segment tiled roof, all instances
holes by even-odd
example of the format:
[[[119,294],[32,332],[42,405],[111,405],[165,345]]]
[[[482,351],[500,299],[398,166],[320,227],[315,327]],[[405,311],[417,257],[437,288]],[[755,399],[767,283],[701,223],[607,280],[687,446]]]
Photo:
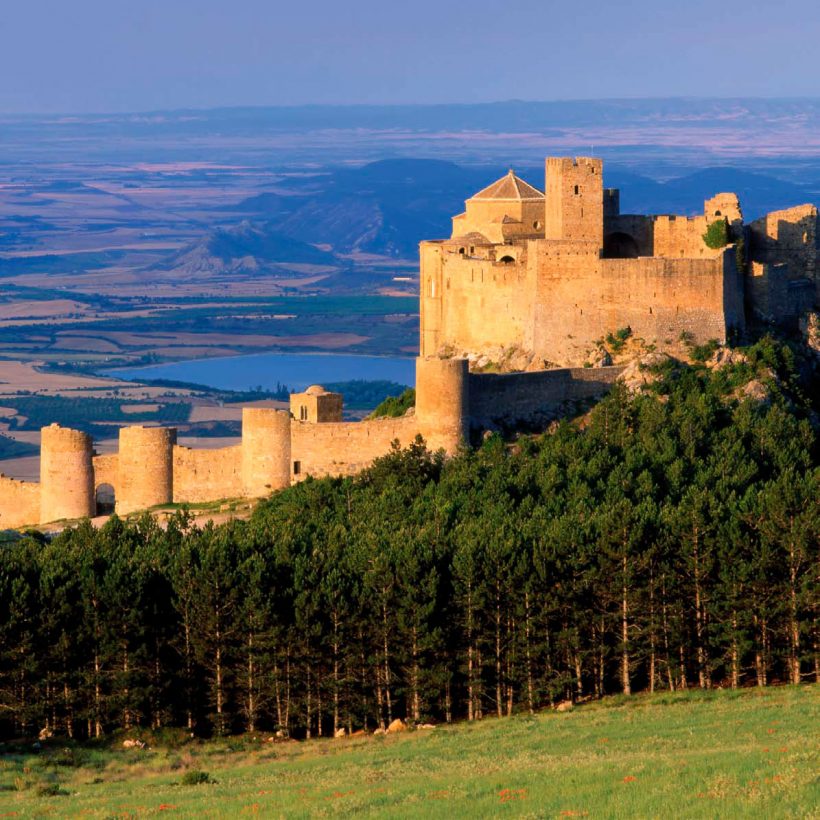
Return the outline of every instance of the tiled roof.
[[[506,175],[473,196],[473,200],[544,200],[544,194],[517,176],[511,169]]]

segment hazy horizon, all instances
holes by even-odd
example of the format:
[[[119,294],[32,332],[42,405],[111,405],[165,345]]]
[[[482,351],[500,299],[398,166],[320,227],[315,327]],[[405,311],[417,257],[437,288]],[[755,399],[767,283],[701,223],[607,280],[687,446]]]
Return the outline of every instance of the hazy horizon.
[[[384,101],[341,103],[323,102],[283,103],[255,103],[212,105],[182,105],[159,108],[139,108],[115,110],[63,110],[45,111],[25,110],[13,111],[0,109],[0,117],[54,117],[128,116],[179,113],[191,111],[198,112],[265,110],[292,110],[316,108],[329,109],[452,108],[467,108],[512,105],[539,105],[627,103],[651,103],[655,101],[690,102],[820,102],[820,92],[812,95],[711,95],[614,96],[608,97],[561,97],[537,99],[506,98],[472,102],[456,100],[444,100],[436,102],[421,101],[396,103]]]
[[[0,25],[0,113],[11,114],[131,113],[169,110],[314,105],[416,105],[528,101],[689,98],[814,98],[820,93],[813,50],[820,35],[820,16],[811,0],[785,0],[776,8],[763,8],[733,0],[721,4],[695,0],[683,7],[636,0],[616,4],[592,0],[581,10],[562,0],[520,0],[502,11],[490,0],[445,3],[421,0],[405,8],[372,0],[358,0],[344,6],[324,0],[306,6],[286,6],[261,0],[173,0],[137,0],[126,7],[103,0],[32,0],[10,4]]]

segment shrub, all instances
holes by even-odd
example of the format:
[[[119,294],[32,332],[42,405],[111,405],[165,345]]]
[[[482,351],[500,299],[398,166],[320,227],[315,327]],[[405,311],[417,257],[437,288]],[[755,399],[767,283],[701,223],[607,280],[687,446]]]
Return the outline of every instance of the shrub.
[[[607,344],[612,352],[619,353],[623,348],[627,340],[632,334],[631,327],[627,326],[612,333],[607,334],[606,339]]]
[[[56,783],[48,783],[40,785],[37,789],[37,794],[44,797],[57,796],[65,796],[69,795],[69,792],[63,789]]]
[[[693,346],[690,354],[693,361],[698,362],[704,362],[712,356],[718,348],[719,344],[717,340],[711,339],[706,344]]]
[[[710,224],[703,236],[703,240],[708,247],[714,249],[720,249],[726,246],[729,242],[729,226],[725,217]]]
[[[216,781],[211,778],[208,772],[196,769],[192,769],[183,774],[180,783],[184,786],[189,786],[215,783]]]

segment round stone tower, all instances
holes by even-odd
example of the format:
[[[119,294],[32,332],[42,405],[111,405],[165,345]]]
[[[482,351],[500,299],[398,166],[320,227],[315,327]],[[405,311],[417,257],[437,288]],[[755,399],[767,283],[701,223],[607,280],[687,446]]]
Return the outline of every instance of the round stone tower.
[[[41,507],[40,518],[42,524],[64,519],[71,519],[95,516],[92,438],[86,433],[53,424],[41,429],[40,483]]]
[[[132,426],[120,428],[118,463],[119,486],[116,501],[116,513],[125,514],[158,505],[171,503],[173,499],[173,448],[176,442],[177,430],[172,428]]]
[[[242,479],[245,496],[253,498],[265,496],[274,490],[281,489],[290,485],[291,437],[291,417],[289,412],[270,408],[245,407],[242,413]]]
[[[464,359],[442,359],[434,357],[425,358],[419,357],[416,361],[416,401],[415,414],[421,435],[425,438],[428,447],[433,450],[443,449],[451,455],[469,435],[469,381],[468,362]]]

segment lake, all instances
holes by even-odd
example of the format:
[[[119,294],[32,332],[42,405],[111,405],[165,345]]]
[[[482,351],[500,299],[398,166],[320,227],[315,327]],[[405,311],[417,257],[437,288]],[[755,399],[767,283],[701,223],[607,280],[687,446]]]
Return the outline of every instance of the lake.
[[[264,389],[275,389],[278,382],[293,390],[302,390],[312,384],[360,379],[369,380],[389,380],[413,387],[415,381],[415,358],[363,356],[338,354],[293,354],[263,353],[256,354],[195,360],[132,368],[124,368],[106,371],[106,375],[128,380],[163,379],[190,382],[228,390],[249,390],[260,386]]]

